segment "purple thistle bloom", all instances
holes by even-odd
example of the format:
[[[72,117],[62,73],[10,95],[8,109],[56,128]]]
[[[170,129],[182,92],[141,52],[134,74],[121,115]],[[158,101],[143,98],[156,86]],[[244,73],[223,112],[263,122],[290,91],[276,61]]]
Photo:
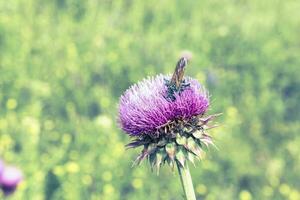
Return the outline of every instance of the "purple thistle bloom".
[[[186,166],[186,161],[194,162],[194,158],[201,158],[204,145],[208,146],[213,144],[212,137],[207,134],[206,131],[217,126],[211,124],[211,121],[221,114],[205,115],[209,105],[209,97],[207,92],[201,84],[197,80],[190,77],[184,77],[185,68],[188,62],[188,58],[183,57],[178,60],[173,76],[159,75],[153,77],[149,77],[135,84],[125,91],[125,93],[121,96],[119,104],[119,122],[122,129],[132,137],[132,141],[126,145],[129,148],[143,147],[143,149],[136,159],[134,165],[139,164],[145,159],[149,160],[151,168],[156,168],[158,173],[161,165],[167,163],[173,168],[175,164],[182,167]]]
[[[119,121],[122,129],[129,134],[137,136],[143,134],[151,135],[159,128],[167,123],[177,119],[184,120],[196,116],[203,115],[207,110],[209,106],[209,100],[208,93],[198,81],[189,77],[185,77],[184,81],[186,86],[183,90],[174,94],[174,102],[167,98],[169,89],[166,83],[172,77],[163,75],[158,75],[154,77],[150,77],[141,81],[127,89],[120,99],[119,108]]]
[[[0,186],[5,195],[8,195],[14,192],[19,183],[21,182],[23,178],[22,173],[19,169],[11,166],[5,166],[1,174],[0,175]]]

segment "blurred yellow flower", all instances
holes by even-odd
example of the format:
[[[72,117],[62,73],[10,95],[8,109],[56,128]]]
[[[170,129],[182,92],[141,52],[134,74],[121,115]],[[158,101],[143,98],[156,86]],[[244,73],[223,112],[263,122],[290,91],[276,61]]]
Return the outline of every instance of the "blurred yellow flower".
[[[9,100],[8,98],[6,105],[7,109],[12,110],[16,108],[17,107],[17,103],[16,99],[10,98]]]
[[[105,171],[102,175],[102,179],[105,181],[111,181],[112,179],[112,173],[109,171]]]
[[[104,195],[105,194],[111,194],[115,191],[114,187],[110,184],[105,184],[103,188]]]
[[[65,172],[64,168],[61,166],[55,166],[53,170],[53,173],[58,176],[63,176]]]
[[[38,140],[37,139],[39,138],[37,138],[40,132],[40,125],[39,120],[33,117],[29,116],[28,116],[24,118],[23,117],[22,124],[24,127],[26,132],[30,133],[33,137],[35,137],[34,139]]]
[[[206,193],[207,193],[207,189],[205,185],[201,184],[200,184],[196,186],[196,191],[197,193],[202,195]]]
[[[132,185],[135,189],[139,189],[143,187],[143,183],[142,179],[138,178],[135,178],[134,180],[133,178]]]
[[[3,134],[1,138],[1,134],[0,137],[0,150],[3,151],[8,148],[14,143],[11,137],[7,134]]]
[[[289,200],[299,200],[300,198],[300,193],[298,191],[294,190],[292,190],[289,196]]]
[[[112,119],[106,115],[100,115],[96,118],[95,122],[97,125],[103,128],[108,129],[112,127]]]
[[[246,190],[244,190],[240,192],[239,196],[240,200],[251,200],[252,198],[252,196],[250,192]]]
[[[279,188],[280,193],[283,195],[288,195],[291,191],[290,187],[286,184],[281,184]]]
[[[71,139],[71,136],[70,135],[66,133],[66,134],[63,135],[62,139],[62,143],[66,144],[70,143]]]
[[[77,173],[80,169],[79,165],[75,162],[68,162],[65,166],[67,172],[72,173]]]

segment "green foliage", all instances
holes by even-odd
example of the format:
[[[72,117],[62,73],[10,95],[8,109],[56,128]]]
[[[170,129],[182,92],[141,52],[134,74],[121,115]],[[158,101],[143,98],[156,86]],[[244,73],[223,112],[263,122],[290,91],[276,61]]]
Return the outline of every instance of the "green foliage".
[[[145,164],[137,168],[130,168],[139,150],[125,151],[124,145],[129,142],[129,138],[119,130],[116,120],[118,98],[129,85],[147,76],[159,73],[171,73],[182,50],[187,49],[193,52],[193,58],[185,73],[195,77],[209,89],[211,96],[211,113],[224,112],[218,119],[222,126],[212,132],[219,150],[210,149],[205,159],[196,163],[197,168],[191,167],[197,197],[208,200],[217,199],[300,199],[300,135],[300,92],[300,37],[300,2],[291,0],[284,1],[232,0],[175,1],[93,0],[25,0],[7,1],[1,0],[0,8],[0,155],[6,162],[17,165],[24,171],[25,180],[11,199],[73,199],[131,199],[183,199],[179,177],[173,175],[168,168],[163,168],[158,176]]]

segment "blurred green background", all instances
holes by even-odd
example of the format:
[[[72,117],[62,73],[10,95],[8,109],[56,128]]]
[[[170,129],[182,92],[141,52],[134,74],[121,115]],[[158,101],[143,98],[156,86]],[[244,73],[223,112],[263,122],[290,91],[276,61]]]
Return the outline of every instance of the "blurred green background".
[[[195,189],[198,199],[214,200],[287,199],[300,200],[300,91],[300,1],[290,0],[234,0],[172,1],[102,0],[18,0],[10,1],[0,0],[0,156],[7,162],[18,166],[24,171],[25,179],[11,199],[49,200],[56,199],[99,199],[108,200],[121,199],[128,200],[153,199],[172,200],[183,199],[179,177],[167,167],[162,169],[160,176],[156,176],[145,162],[141,167],[131,168],[132,162],[140,150],[125,151],[124,145],[129,142],[129,137],[120,131],[116,122],[118,98],[126,88],[144,77],[161,73],[171,73],[182,50],[189,50],[194,54],[185,74],[195,77],[209,89],[211,97],[210,113],[223,112],[218,122],[223,125],[212,132],[219,150],[210,148],[204,160],[197,163],[197,168],[191,167]]]

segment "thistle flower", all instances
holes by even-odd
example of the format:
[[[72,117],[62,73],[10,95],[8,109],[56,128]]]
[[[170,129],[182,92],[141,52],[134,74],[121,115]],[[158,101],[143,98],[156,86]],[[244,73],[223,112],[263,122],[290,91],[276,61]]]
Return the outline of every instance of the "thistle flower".
[[[134,164],[139,164],[143,159],[148,159],[152,168],[156,168],[158,173],[161,165],[167,163],[173,168],[176,163],[182,176],[182,170],[189,170],[186,161],[188,160],[194,163],[194,158],[201,158],[203,151],[203,147],[213,144],[212,139],[205,131],[216,126],[210,125],[210,121],[215,118],[218,114],[205,116],[209,106],[209,97],[208,93],[205,89],[197,80],[190,77],[183,77],[184,72],[187,62],[187,58],[183,57],[178,61],[173,76],[167,75],[158,75],[154,77],[149,77],[135,84],[125,91],[125,93],[120,97],[119,108],[119,122],[122,129],[133,138],[133,141],[126,146],[129,148],[135,148],[143,145],[143,150],[137,158]],[[191,184],[191,178],[189,184]]]
[[[5,195],[9,195],[14,192],[18,185],[22,180],[22,174],[20,170],[18,168],[10,166],[3,166],[2,164],[3,168],[2,173],[0,173],[0,186],[2,190]]]
[[[120,121],[123,130],[131,135],[140,136],[144,134],[153,135],[158,134],[159,127],[162,127],[169,122],[175,121],[177,119],[187,120],[195,116],[204,114],[209,105],[208,95],[204,88],[194,79],[188,77],[184,80],[190,85],[180,93],[174,93],[174,101],[169,101],[167,96],[168,94],[168,80],[170,80],[170,76],[158,75],[157,76],[148,78],[132,86],[121,96],[119,110]]]

